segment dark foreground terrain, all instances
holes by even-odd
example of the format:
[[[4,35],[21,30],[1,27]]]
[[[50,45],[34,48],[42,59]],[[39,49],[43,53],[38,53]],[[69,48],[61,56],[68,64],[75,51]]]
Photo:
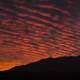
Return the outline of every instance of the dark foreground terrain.
[[[37,62],[29,64],[30,65],[17,66],[7,71],[4,72],[24,72],[22,73],[27,72],[55,72],[53,71],[62,72],[80,72],[80,57],[64,57],[62,58],[54,59],[50,58],[41,60]]]
[[[54,59],[50,58],[41,60],[37,62],[29,64],[30,65],[17,66],[9,70],[2,72],[1,71],[0,78],[2,80],[4,79],[2,78],[6,78],[4,80],[8,79],[9,80],[13,79],[16,80],[20,80],[18,79],[23,80],[27,80],[23,78],[28,78],[33,80],[33,78],[42,79],[47,79],[51,80],[55,78],[59,78],[60,80],[60,76],[62,78],[67,78],[71,77],[72,78],[76,75],[78,75],[76,73],[78,72],[79,74],[80,70],[80,56],[77,57],[66,57]]]

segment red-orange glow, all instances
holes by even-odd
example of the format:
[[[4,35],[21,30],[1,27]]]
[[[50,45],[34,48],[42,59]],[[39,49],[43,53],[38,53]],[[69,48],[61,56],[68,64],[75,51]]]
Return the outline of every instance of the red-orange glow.
[[[77,15],[76,10],[78,8],[73,8],[77,6],[77,0],[73,0],[75,1],[74,4],[69,0],[65,0],[66,4],[60,7],[59,2],[58,4],[50,2],[41,2],[41,1],[36,3],[35,6],[31,3],[25,3],[24,0],[22,1],[16,0],[12,0],[14,1],[14,5],[10,7],[7,3],[5,6],[3,1],[2,3],[0,0],[0,71],[8,70],[9,69],[15,66],[23,65],[38,61],[42,59],[49,58],[49,57],[56,58],[67,56],[79,56],[80,50],[80,24],[78,16],[75,15]],[[79,11],[78,15],[80,13]]]

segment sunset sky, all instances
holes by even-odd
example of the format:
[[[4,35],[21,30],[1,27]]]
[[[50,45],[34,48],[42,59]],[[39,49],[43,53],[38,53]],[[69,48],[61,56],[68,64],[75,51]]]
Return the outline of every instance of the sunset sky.
[[[79,56],[80,54],[80,15],[80,4],[79,6],[80,1],[78,0],[0,0],[0,71],[8,70],[9,69],[15,66],[23,65],[33,63],[31,62],[36,62],[42,59],[45,59],[50,57],[53,58],[57,58],[67,56]]]

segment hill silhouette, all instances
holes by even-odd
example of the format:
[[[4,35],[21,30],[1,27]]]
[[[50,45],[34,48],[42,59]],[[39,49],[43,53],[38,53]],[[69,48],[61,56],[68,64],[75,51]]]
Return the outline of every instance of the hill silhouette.
[[[32,63],[28,65],[17,66],[9,70],[5,71],[6,72],[48,72],[48,71],[52,72],[56,71],[60,71],[63,72],[61,71],[66,72],[80,72],[80,56],[76,57],[65,57],[54,59],[50,58],[41,60],[37,62],[33,63]]]

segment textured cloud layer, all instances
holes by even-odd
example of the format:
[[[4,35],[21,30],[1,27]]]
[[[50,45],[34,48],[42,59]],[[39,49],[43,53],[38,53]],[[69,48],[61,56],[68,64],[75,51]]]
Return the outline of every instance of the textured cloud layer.
[[[47,58],[49,57],[56,58],[64,56],[79,56],[80,54],[80,22],[79,24],[80,18],[80,14],[79,10],[80,8],[80,4],[79,6],[80,1],[76,0],[37,0],[34,1],[30,0],[22,0],[24,1],[18,0],[1,0],[0,3],[0,65],[0,70],[5,70],[13,67],[17,65],[29,64],[30,63],[37,61],[41,59]]]

